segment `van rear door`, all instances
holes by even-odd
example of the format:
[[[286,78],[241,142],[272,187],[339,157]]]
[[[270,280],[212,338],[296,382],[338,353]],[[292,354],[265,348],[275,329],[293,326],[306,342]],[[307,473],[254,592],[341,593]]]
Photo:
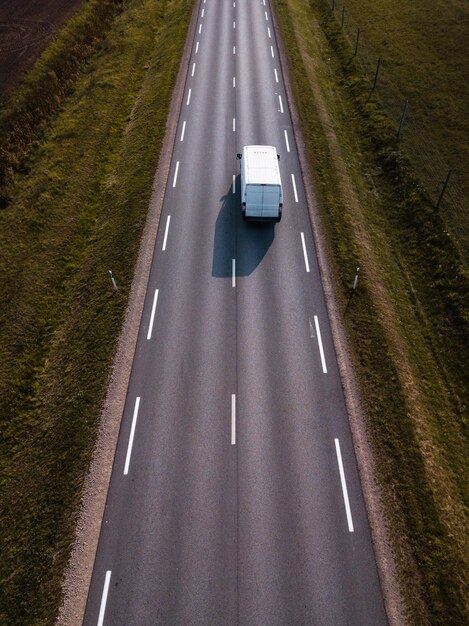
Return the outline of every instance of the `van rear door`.
[[[278,219],[279,215],[280,195],[280,186],[276,185],[265,185],[263,188],[263,217],[267,219]]]

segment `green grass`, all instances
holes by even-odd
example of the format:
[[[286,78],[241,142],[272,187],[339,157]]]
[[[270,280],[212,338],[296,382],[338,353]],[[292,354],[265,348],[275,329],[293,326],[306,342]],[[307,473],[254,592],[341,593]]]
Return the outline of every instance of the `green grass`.
[[[108,24],[108,35],[93,44],[93,50],[70,81],[57,109],[45,115],[40,135],[34,137],[23,154],[21,172],[9,172],[7,207],[0,212],[0,281],[3,289],[0,313],[0,413],[2,437],[0,443],[0,552],[0,624],[53,624],[60,600],[60,584],[71,546],[82,484],[92,451],[112,360],[124,313],[168,113],[169,105],[193,5],[185,0],[128,0]],[[112,268],[121,289],[113,292],[107,269]]]
[[[455,247],[445,233],[444,224],[418,180],[417,171],[399,151],[393,127],[378,100],[369,97],[370,84],[358,64],[351,62],[352,51],[321,0],[275,0],[308,156],[314,174],[331,262],[337,279],[338,297],[344,311],[356,266],[361,266],[359,289],[343,319],[348,334],[359,379],[369,434],[377,459],[378,471],[410,623],[458,624],[467,622],[467,508],[468,496],[467,413],[468,391],[467,303],[468,284]]]
[[[469,122],[469,83],[467,79],[469,28],[469,6],[466,0],[454,0],[447,2],[440,0],[408,2],[404,0],[339,0],[336,15],[340,21],[342,6],[346,9],[344,32],[354,46],[357,28],[361,30],[358,58],[370,77],[374,75],[378,57],[383,58],[376,93],[397,129],[405,100],[409,100],[409,110],[402,137],[402,143],[412,160],[433,201],[438,200],[448,169],[452,169],[451,180],[441,208],[441,213],[457,242],[467,264],[469,260]]]

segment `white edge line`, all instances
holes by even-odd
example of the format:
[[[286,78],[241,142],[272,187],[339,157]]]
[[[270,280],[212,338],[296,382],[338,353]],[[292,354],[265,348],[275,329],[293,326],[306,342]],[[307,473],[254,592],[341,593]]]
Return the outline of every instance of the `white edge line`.
[[[349,532],[354,532],[354,530],[348,494],[345,476],[342,460],[339,439],[335,437],[335,444],[338,463],[341,481],[343,495],[345,506],[348,525]]]
[[[171,217],[172,216],[168,215],[166,225],[164,239],[162,249],[162,251],[165,251],[166,247],[167,239],[168,235],[169,227]]]
[[[181,134],[180,141],[183,142],[184,138],[185,131],[186,125],[186,121],[184,121],[183,124],[183,126]]]
[[[236,259],[232,259],[232,287],[236,287]]]
[[[149,326],[147,336],[147,340],[150,340],[151,338],[153,325],[155,314],[157,304],[159,289],[156,289],[155,291],[152,308]]]
[[[318,341],[323,373],[327,373],[327,368],[325,360],[324,352],[323,347],[321,335],[318,319],[319,318],[315,315],[314,317],[316,330]]]
[[[127,475],[129,470],[130,460],[132,449],[137,419],[140,401],[140,397],[137,396],[134,409],[131,429],[127,451],[125,464],[124,471],[124,475]]]
[[[106,572],[104,585],[99,614],[97,626],[102,626],[106,607],[107,599],[109,589],[111,574],[111,570],[107,570]]]
[[[188,92],[188,96],[186,104],[188,106],[190,102],[191,94],[191,87]]]
[[[284,131],[286,146],[287,152],[290,152],[290,150],[288,136],[286,128]]]
[[[236,395],[232,393],[231,400],[231,444],[234,445],[236,444]]]
[[[309,263],[306,248],[304,234],[305,233],[301,232],[301,237],[303,250],[305,263],[307,273],[308,272],[310,272]]]
[[[173,183],[173,188],[176,187],[177,176],[178,174],[179,165],[179,161],[177,161],[175,171]]]
[[[296,185],[294,174],[293,173],[291,174],[293,187],[294,190],[295,202],[299,203],[298,202],[298,197]]]

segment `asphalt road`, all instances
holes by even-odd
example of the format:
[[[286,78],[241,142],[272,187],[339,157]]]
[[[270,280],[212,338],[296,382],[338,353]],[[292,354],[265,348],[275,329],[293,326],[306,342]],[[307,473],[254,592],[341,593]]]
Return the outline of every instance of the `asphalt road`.
[[[143,314],[84,621],[86,625],[220,624],[267,625],[299,624],[370,625],[386,624],[386,619],[366,514],[320,278],[268,0],[202,0]],[[276,145],[284,188],[284,212],[280,225],[244,224],[240,214],[238,153],[246,143]]]

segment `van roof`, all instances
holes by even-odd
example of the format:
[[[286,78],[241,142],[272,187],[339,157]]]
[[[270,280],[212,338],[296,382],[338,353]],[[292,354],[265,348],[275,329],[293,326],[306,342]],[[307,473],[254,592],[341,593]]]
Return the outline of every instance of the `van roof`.
[[[243,148],[243,157],[245,160],[245,180],[246,184],[281,184],[279,167],[276,148],[274,146],[254,145],[250,145]]]

